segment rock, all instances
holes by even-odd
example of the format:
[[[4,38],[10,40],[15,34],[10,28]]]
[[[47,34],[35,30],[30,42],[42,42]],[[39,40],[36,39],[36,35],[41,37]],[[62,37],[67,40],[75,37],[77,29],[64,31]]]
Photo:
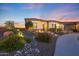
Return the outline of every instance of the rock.
[[[14,56],[21,56],[22,54],[22,52],[20,51],[16,51],[16,55],[15,53]]]
[[[7,37],[13,34],[15,34],[11,31],[7,31],[3,33],[3,37]]]
[[[25,33],[26,37],[31,38],[32,38],[32,42],[28,43],[26,43],[22,49],[21,48],[20,52],[17,52],[13,55],[22,56],[35,56],[39,55],[40,52],[38,48],[37,47],[37,43],[31,32],[30,32],[26,30],[24,33]]]
[[[35,51],[39,53],[40,53],[39,49],[36,48]]]
[[[24,48],[28,48],[26,49],[31,48],[31,45],[27,43],[24,45]]]
[[[39,54],[39,52],[34,48],[30,48],[30,49],[24,52],[23,55],[35,56]]]
[[[31,45],[34,45],[30,43],[26,43],[24,46],[24,48],[19,51],[15,51],[17,52],[13,55],[16,56],[35,56],[39,55],[40,52],[38,48],[34,46]],[[32,43],[33,43],[33,42],[32,41]]]

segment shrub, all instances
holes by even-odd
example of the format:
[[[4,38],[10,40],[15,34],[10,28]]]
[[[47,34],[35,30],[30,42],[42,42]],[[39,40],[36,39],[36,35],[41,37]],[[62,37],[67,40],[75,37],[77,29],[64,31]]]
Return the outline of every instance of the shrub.
[[[7,31],[11,31],[15,33],[17,33],[17,31],[14,27],[14,29],[7,29]]]
[[[5,27],[8,29],[14,29],[15,28],[14,25],[14,21],[6,21],[5,23]]]
[[[15,51],[22,48],[24,46],[25,42],[25,40],[20,37],[16,36],[18,35],[13,35],[11,36],[10,36],[6,38],[0,42],[0,49],[4,51],[9,52]]]
[[[28,43],[29,43],[33,40],[30,38],[29,38],[24,37],[25,41]]]
[[[23,48],[25,43],[30,43],[33,40],[24,36],[23,33],[21,31],[17,31],[17,33],[15,33],[11,31],[8,31],[3,34],[7,35],[6,37],[4,37],[4,39],[0,40],[0,50],[5,51],[5,52],[12,52],[20,49]],[[5,33],[6,33],[6,34]],[[7,34],[8,34],[8,35]],[[10,35],[11,34],[11,35]]]
[[[25,24],[26,29],[30,29],[28,28],[33,27],[33,25],[32,21],[29,21],[25,23]]]
[[[60,28],[50,28],[50,31],[53,32],[61,32],[63,30]]]
[[[37,41],[42,42],[50,42],[51,40],[51,36],[52,38],[51,34],[47,33],[38,33],[38,35],[36,37]]]
[[[62,30],[63,29],[59,28],[58,27],[57,32],[61,32]]]
[[[49,30],[52,32],[56,32],[56,28],[50,28]]]
[[[25,37],[21,31],[18,31],[17,36],[22,38],[23,39],[28,43],[29,43],[33,40],[30,38]]]

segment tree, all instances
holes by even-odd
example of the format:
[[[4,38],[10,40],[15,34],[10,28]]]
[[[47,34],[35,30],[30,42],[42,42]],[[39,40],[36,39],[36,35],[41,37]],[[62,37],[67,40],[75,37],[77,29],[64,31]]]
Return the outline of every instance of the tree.
[[[31,29],[33,26],[33,25],[32,21],[29,21],[25,23],[25,25],[26,29],[31,30]]]
[[[14,21],[6,21],[5,23],[5,27],[8,29],[14,29]]]

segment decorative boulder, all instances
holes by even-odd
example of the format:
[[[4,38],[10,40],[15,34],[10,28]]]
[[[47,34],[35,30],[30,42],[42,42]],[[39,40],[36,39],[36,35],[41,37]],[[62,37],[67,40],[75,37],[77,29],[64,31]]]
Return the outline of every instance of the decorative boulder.
[[[3,33],[3,37],[7,37],[12,35],[15,34],[11,31],[7,31]]]

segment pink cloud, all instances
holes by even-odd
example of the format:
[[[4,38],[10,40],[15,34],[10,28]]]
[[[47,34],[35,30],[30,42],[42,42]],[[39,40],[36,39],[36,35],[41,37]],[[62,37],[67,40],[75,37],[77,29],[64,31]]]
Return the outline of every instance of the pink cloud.
[[[72,6],[74,5],[70,4],[72,5],[61,7],[63,8],[59,8],[54,10],[49,11],[46,13],[41,15],[40,17],[46,19],[52,19],[53,20],[60,19],[65,18],[63,17],[68,15],[75,14],[79,14],[79,11],[73,11],[69,9],[72,8],[77,8]]]

